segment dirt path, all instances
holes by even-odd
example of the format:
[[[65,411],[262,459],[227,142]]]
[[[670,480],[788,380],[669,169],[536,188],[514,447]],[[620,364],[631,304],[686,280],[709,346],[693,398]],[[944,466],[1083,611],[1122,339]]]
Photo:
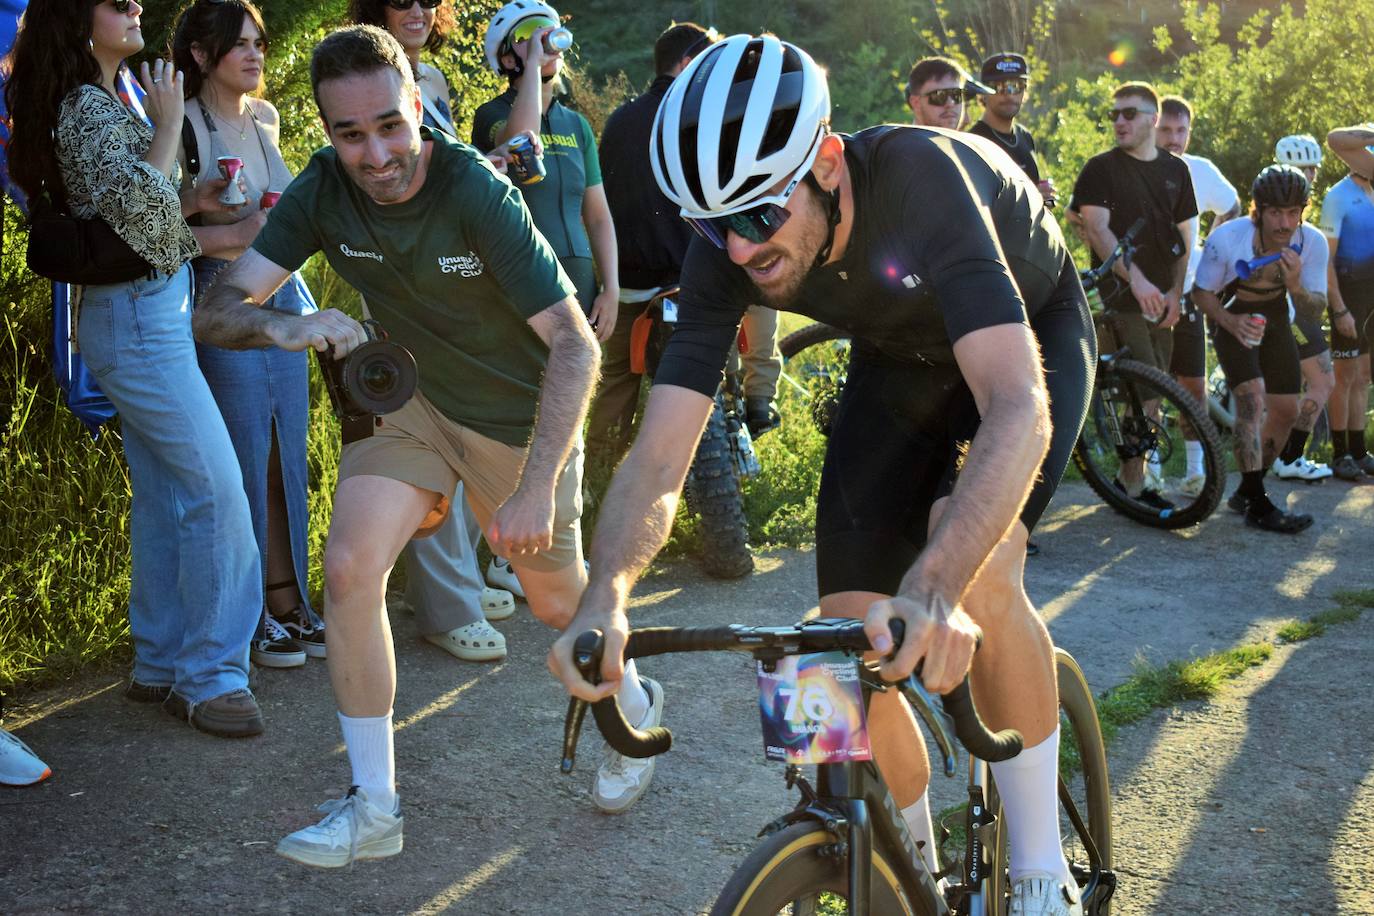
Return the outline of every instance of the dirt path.
[[[339,793],[348,778],[324,665],[264,674],[258,691],[270,728],[263,738],[231,743],[199,735],[155,710],[123,702],[115,678],[95,678],[20,700],[7,723],[52,765],[56,775],[41,787],[0,793],[0,913],[260,912],[657,914],[702,912],[762,825],[790,805],[777,766],[763,763],[750,664],[743,658],[702,656],[653,660],[644,670],[665,682],[668,722],[679,738],[640,805],[619,819],[597,815],[587,797],[597,752],[588,733],[573,777],[556,772],[565,700],[542,666],[550,635],[523,613],[503,625],[513,652],[501,666],[466,665],[417,640],[410,616],[394,616],[401,682],[396,708],[398,769],[408,844],[403,856],[335,872],[306,870],[273,855],[275,840],[312,819],[311,806]],[[1374,755],[1374,721],[1367,709],[1373,663],[1368,620],[1286,650],[1210,704],[1162,713],[1125,734],[1113,754],[1123,878],[1120,913],[1266,912],[1368,914]],[[1058,642],[1079,656],[1096,691],[1126,679],[1138,654],[1157,661],[1224,648],[1268,632],[1276,621],[1325,609],[1336,589],[1368,587],[1374,489],[1335,484],[1294,490],[1295,501],[1320,518],[1314,531],[1295,540],[1251,532],[1226,513],[1187,533],[1160,533],[1125,522],[1100,505],[1082,485],[1069,485],[1039,535],[1045,553],[1029,563],[1028,583]],[[812,554],[787,550],[765,557],[756,576],[739,583],[706,582],[687,566],[670,567],[637,589],[636,623],[790,623],[815,606]],[[958,794],[958,785],[936,785],[937,804]]]

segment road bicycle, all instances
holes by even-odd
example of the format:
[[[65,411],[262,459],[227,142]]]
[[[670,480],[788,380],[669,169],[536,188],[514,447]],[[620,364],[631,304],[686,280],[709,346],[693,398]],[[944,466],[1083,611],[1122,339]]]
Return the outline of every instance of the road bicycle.
[[[1112,508],[1135,521],[1157,528],[1175,529],[1197,524],[1212,514],[1219,504],[1225,484],[1226,456],[1221,437],[1207,413],[1171,375],[1132,358],[1129,349],[1116,346],[1112,323],[1115,313],[1108,305],[1121,291],[1104,283],[1118,257],[1129,261],[1133,248],[1134,226],[1100,268],[1081,272],[1099,342],[1099,359],[1088,415],[1073,454],[1074,463],[1090,487]],[[784,361],[783,377],[790,390],[804,398],[815,425],[828,436],[837,412],[849,357],[849,334],[838,328],[818,323],[802,327],[781,339],[778,346]],[[1143,460],[1161,469],[1161,480],[1182,480],[1186,475],[1186,442],[1188,438],[1202,444],[1204,480],[1194,493],[1175,488],[1168,491],[1169,508],[1131,495],[1120,481],[1124,464]]]
[[[827,690],[859,692],[863,710],[874,692],[900,691],[932,734],[945,777],[958,774],[956,739],[971,751],[963,851],[937,874],[931,874],[876,766],[870,759],[841,759],[816,765],[814,783],[796,763],[784,767],[787,786],[801,793],[795,808],[762,827],[761,840],[728,880],[709,911],[715,916],[773,916],[777,914],[902,914],[906,916],[1004,916],[1009,909],[1008,848],[1000,801],[986,761],[1006,759],[1020,753],[1021,736],[1012,730],[991,733],[976,714],[967,679],[938,703],[919,681],[919,672],[896,684],[884,682],[860,655],[871,648],[859,620],[816,619],[781,627],[732,626],[631,629],[625,651],[626,659],[681,652],[730,651],[750,653],[759,664],[761,685],[791,657],[835,678]],[[1066,859],[1078,884],[1086,915],[1108,916],[1116,882],[1112,867],[1111,806],[1106,756],[1093,700],[1082,671],[1067,653],[1056,650],[1064,758],[1076,761],[1078,775],[1067,779],[1061,767],[1059,798]],[[779,740],[767,713],[793,722],[801,735],[826,732],[838,720],[845,735],[859,731],[845,718],[843,700],[822,691],[814,679],[788,694],[782,687],[770,697],[761,686],[765,744]],[[673,739],[667,728],[632,729],[612,697],[591,706],[596,725],[611,746],[626,756],[644,758],[668,751]],[[587,704],[573,698],[565,719],[562,772],[571,772]],[[602,636],[593,630],[578,637],[574,658],[585,677],[594,682],[600,669]],[[893,621],[894,642],[900,646],[901,621]],[[841,755],[840,744],[830,741],[825,754]]]
[[[744,506],[743,481],[762,472],[747,423],[741,366],[737,352],[732,352],[721,386],[716,393],[714,407],[700,439],[684,485],[684,495],[688,510],[699,517],[704,547],[699,559],[706,573],[717,578],[739,578],[754,571],[754,559],[748,540],[748,524]],[[652,378],[675,323],[677,287],[659,289],[633,327],[631,338],[631,370]]]

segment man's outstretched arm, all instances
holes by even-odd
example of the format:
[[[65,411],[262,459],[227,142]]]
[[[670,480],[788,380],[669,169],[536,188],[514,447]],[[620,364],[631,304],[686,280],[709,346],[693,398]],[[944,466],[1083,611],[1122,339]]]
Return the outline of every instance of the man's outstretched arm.
[[[628,625],[625,610],[632,587],[670,535],[680,492],[698,442],[714,403],[711,398],[689,389],[665,384],[652,388],[640,428],[631,451],[617,471],[602,504],[592,543],[591,581],[583,595],[576,616],[549,653],[549,668],[572,694],[590,700],[602,699],[617,690],[623,671],[622,653]],[[572,646],[578,634],[592,628],[603,630],[607,639],[601,686],[591,687],[572,664]]]
[[[366,340],[365,332],[356,320],[332,308],[301,317],[260,308],[290,276],[289,272],[251,248],[221,272],[196,307],[192,319],[193,334],[198,341],[229,349],[249,349],[275,345],[283,349],[299,351],[311,347],[323,351],[333,346],[337,355],[342,356]]]

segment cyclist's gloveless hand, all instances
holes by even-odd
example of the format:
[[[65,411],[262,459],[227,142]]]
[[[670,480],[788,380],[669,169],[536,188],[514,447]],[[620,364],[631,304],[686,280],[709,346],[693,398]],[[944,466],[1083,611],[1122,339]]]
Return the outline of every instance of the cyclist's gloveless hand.
[[[341,358],[367,341],[366,332],[358,321],[338,309],[327,309],[304,316],[283,315],[269,327],[268,333],[274,345],[289,351],[301,351],[311,347],[322,352],[332,349],[334,359]]]
[[[548,654],[547,663],[549,669],[571,695],[590,702],[595,702],[612,695],[617,691],[624,673],[623,654],[629,630],[628,619],[621,608],[610,611],[580,612],[555,642]],[[605,647],[601,669],[601,683],[595,686],[585,680],[573,661],[573,647],[579,635],[591,629],[600,629],[605,636]]]
[[[1355,323],[1353,317],[1349,311],[1344,312],[1346,313],[1332,319],[1333,326],[1336,331],[1347,338],[1353,338],[1356,336]]]
[[[1172,328],[1178,323],[1181,313],[1181,296],[1171,291],[1164,296],[1164,310],[1163,317],[1160,322],[1160,328]]]
[[[1132,270],[1130,286],[1132,295],[1140,306],[1143,316],[1151,321],[1156,321],[1165,313],[1165,297],[1156,286],[1137,271]]]
[[[929,690],[944,694],[958,686],[969,670],[981,631],[961,608],[949,606],[943,599],[931,595],[924,603],[901,595],[872,603],[865,619],[864,630],[874,648],[882,653],[890,651],[892,643],[888,622],[895,617],[905,621],[906,631],[902,646],[896,655],[881,662],[881,674],[886,680],[895,681],[908,676],[923,658],[922,682]]]
[[[487,532],[487,539],[493,550],[507,557],[521,557],[535,554],[551,547],[555,507],[554,494],[521,486],[501,505],[493,516]]]

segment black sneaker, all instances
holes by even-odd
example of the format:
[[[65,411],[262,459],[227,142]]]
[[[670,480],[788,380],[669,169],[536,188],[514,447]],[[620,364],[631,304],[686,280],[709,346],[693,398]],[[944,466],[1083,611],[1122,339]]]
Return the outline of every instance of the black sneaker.
[[[279,623],[293,640],[300,645],[308,657],[322,659],[327,657],[325,633],[325,625],[323,621],[313,625],[308,619],[303,606],[299,605],[291,612],[280,618]]]
[[[1247,512],[1251,501],[1249,497],[1237,490],[1227,501],[1228,508],[1237,513],[1243,514]]]
[[[1137,502],[1160,511],[1166,511],[1176,509],[1175,504],[1162,496],[1158,490],[1146,488],[1133,498]]]
[[[262,634],[251,643],[250,657],[252,662],[262,667],[277,668],[286,668],[304,666],[306,659],[306,652],[302,645],[290,636],[282,624],[269,615],[264,615],[264,625]]]
[[[746,422],[752,437],[756,439],[765,433],[779,426],[781,422],[780,415],[771,399],[760,396],[746,397]]]
[[[1302,533],[1314,523],[1311,514],[1286,512],[1271,504],[1259,511],[1247,511],[1244,518],[1247,526],[1278,533],[1293,534]]]

